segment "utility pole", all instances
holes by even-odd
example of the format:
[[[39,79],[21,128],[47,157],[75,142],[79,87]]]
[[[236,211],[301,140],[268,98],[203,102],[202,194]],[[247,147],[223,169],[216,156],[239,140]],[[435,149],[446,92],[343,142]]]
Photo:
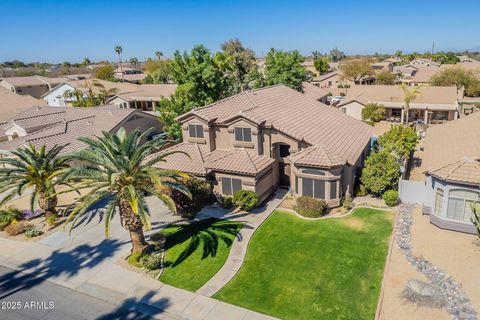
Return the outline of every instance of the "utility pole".
[[[434,54],[435,46],[434,41],[432,44],[432,49],[431,54],[433,55]]]

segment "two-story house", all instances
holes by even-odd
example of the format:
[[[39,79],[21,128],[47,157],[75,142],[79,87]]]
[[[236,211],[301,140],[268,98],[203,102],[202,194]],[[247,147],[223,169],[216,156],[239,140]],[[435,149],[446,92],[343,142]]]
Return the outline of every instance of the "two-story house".
[[[345,114],[335,108],[327,106],[283,85],[277,85],[261,89],[243,92],[207,106],[195,109],[179,117],[183,132],[183,142],[161,152],[180,151],[185,153],[168,154],[165,162],[158,163],[157,167],[167,169],[177,169],[205,179],[211,182],[215,191],[222,194],[231,195],[237,190],[244,189],[255,191],[262,202],[279,186],[289,187],[292,194],[308,196],[326,200],[330,206],[338,206],[343,195],[352,192],[357,175],[370,148],[370,142],[373,131],[372,127]]]

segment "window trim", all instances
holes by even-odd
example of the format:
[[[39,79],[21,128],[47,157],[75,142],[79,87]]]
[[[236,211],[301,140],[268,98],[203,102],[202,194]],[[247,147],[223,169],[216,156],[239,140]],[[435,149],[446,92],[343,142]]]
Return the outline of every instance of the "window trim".
[[[189,137],[191,138],[200,139],[204,139],[203,125],[202,124],[190,123],[192,124],[188,124]],[[193,128],[194,130],[192,131],[191,129]],[[200,135],[198,134],[201,133]],[[193,136],[192,134],[193,132]]]
[[[242,179],[229,177],[223,177],[221,178],[222,194],[232,196],[236,191],[244,189],[243,188],[243,184]],[[225,190],[224,185],[224,184],[226,180],[229,180],[229,190]],[[234,180],[236,183],[237,188],[238,187],[238,182],[240,187],[239,189],[234,188],[235,185]],[[227,191],[229,192],[227,193],[226,191]]]
[[[234,138],[236,142],[252,142],[252,129],[248,127],[234,127]],[[249,140],[246,140],[245,138],[246,134],[244,133],[248,132]],[[240,138],[241,139],[236,139],[238,138],[237,134],[237,130],[238,130]]]

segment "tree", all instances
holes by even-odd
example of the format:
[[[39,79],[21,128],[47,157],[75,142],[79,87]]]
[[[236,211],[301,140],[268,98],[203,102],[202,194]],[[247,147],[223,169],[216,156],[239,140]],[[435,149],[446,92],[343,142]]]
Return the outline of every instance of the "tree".
[[[325,73],[325,72],[329,71],[330,67],[327,61],[323,58],[315,58],[314,61],[314,66],[316,70],[319,74]]]
[[[147,142],[151,129],[141,133],[137,129],[128,134],[123,127],[115,133],[103,132],[102,136],[95,138],[78,138],[87,145],[86,149],[79,150],[69,155],[69,160],[78,160],[81,164],[71,168],[65,173],[64,180],[77,184],[66,192],[87,190],[77,201],[68,207],[66,211],[71,210],[66,221],[73,228],[78,220],[83,216],[88,213],[91,208],[105,201],[105,211],[103,217],[105,224],[105,233],[108,238],[111,220],[118,208],[121,224],[130,234],[132,245],[132,253],[142,253],[149,247],[144,236],[144,227],[150,230],[150,218],[149,209],[145,199],[148,194],[154,196],[166,204],[169,209],[176,213],[175,203],[168,195],[168,189],[176,189],[191,197],[189,190],[177,181],[187,176],[179,171],[157,169],[151,166],[161,161],[166,161],[165,156],[172,153],[161,154],[155,153],[168,142],[157,139],[151,140]]]
[[[172,79],[172,76],[170,68],[171,60],[153,60],[149,58],[142,67],[147,74],[143,81],[145,83],[161,84],[162,83],[170,83]]]
[[[341,51],[336,48],[332,50],[331,50],[329,54],[329,56],[330,60],[334,62],[338,62],[346,58],[345,53]]]
[[[372,154],[366,159],[360,180],[367,190],[378,196],[383,194],[386,190],[394,189],[397,182],[400,176],[400,166],[395,157],[391,153],[386,150],[381,150]]]
[[[68,74],[70,74],[71,63],[67,61],[66,61],[62,63],[63,68],[65,69],[65,73]]]
[[[163,52],[159,51],[155,51],[155,55],[159,61],[160,59],[161,61],[162,55],[163,57]]]
[[[30,198],[30,203],[32,211],[37,205],[45,212],[46,218],[56,214],[57,199],[55,186],[63,184],[61,177],[68,168],[68,159],[59,156],[64,146],[55,146],[48,150],[43,146],[38,149],[30,143],[27,147],[22,147],[12,152],[14,157],[8,158],[0,158],[0,193],[7,193],[0,202],[0,207],[17,195],[21,197],[27,190],[32,191]]]
[[[358,83],[361,78],[368,75],[373,75],[373,71],[370,63],[370,59],[365,58],[356,59],[350,60],[345,62],[340,65],[341,75],[343,79],[350,79],[354,81],[354,83]]]
[[[259,87],[263,85],[269,86],[267,85],[283,84],[303,93],[303,82],[311,80],[311,75],[302,64],[304,59],[297,50],[288,52],[280,50],[271,49],[266,56],[265,63],[266,68],[265,71],[264,79],[257,79],[255,86]]]
[[[314,61],[321,58],[322,56],[322,54],[318,51],[316,50],[312,52],[312,57]]]
[[[122,75],[122,82],[126,81],[124,79],[123,67],[122,63],[121,54],[123,52],[123,48],[120,46],[115,46],[114,49],[115,53],[117,53],[119,59],[119,63]]]
[[[131,65],[133,65],[135,69],[138,69],[139,62],[138,58],[134,57],[129,60],[129,61]]]
[[[411,153],[415,148],[418,142],[418,136],[413,128],[401,125],[394,125],[386,132],[379,138],[379,145],[382,150],[385,150],[393,154],[399,162],[403,162],[404,160],[408,159]]]
[[[403,51],[399,50],[398,49],[395,53],[395,56],[398,58],[402,58],[403,56]]]
[[[94,70],[94,77],[98,79],[110,81],[116,81],[116,79],[114,75],[114,69],[110,64],[106,64],[106,63],[98,67]]]
[[[202,45],[197,45],[192,49],[191,53],[184,52],[182,55],[178,50],[174,54],[174,59],[171,63],[169,68],[174,81],[178,85],[176,91],[169,99],[163,98],[159,103],[160,118],[165,125],[164,130],[173,138],[177,139],[181,138],[181,131],[178,124],[174,119],[178,116],[189,111],[193,108],[207,105],[227,96],[231,91],[228,78],[225,75],[223,70],[212,56],[209,50]]]
[[[421,93],[422,86],[408,86],[404,83],[400,86],[403,92],[403,99],[404,103],[403,107],[405,112],[404,119],[408,124],[410,105],[410,103],[416,99]]]
[[[463,87],[468,90],[470,86],[474,86],[476,81],[477,81],[474,74],[471,70],[467,70],[461,67],[451,67],[442,70],[433,76],[430,80],[431,85],[436,86],[450,86],[455,85],[459,89]]]
[[[89,58],[85,58],[82,63],[84,65],[82,66],[87,66],[91,64],[91,60]]]
[[[97,88],[98,88],[98,95],[97,93],[96,98],[101,106],[107,104],[107,99],[115,95],[119,90],[118,88],[114,88],[106,89],[104,85],[98,81],[93,79],[92,84],[92,85]]]
[[[254,68],[257,68],[255,54],[253,50],[244,47],[239,39],[231,39],[221,44],[222,52],[217,53],[215,56],[216,63],[225,73],[229,78],[232,89],[232,94],[237,93],[249,87],[249,79],[248,75],[252,72]]]
[[[373,103],[368,103],[362,110],[362,120],[377,122],[382,120],[385,119],[386,115],[387,112],[385,107],[381,104]]]
[[[382,85],[393,85],[395,84],[396,76],[391,72],[387,70],[382,70],[376,75],[377,81],[376,79],[377,84]]]

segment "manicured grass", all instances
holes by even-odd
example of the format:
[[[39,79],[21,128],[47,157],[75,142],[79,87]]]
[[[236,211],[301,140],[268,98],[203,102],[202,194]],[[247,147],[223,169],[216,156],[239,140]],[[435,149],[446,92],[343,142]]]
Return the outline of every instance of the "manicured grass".
[[[279,211],[273,213],[254,235],[250,243],[244,264],[234,279],[215,295],[216,299],[284,319],[374,319],[393,222],[393,215],[380,210],[359,208],[347,218],[312,221],[303,220],[290,213]]]
[[[195,291],[205,284],[224,264],[229,254],[231,245],[237,234],[244,225],[241,223],[211,218],[186,225],[174,225],[163,230],[166,235],[166,260],[167,266],[161,278],[161,281],[170,285],[192,291]]]

